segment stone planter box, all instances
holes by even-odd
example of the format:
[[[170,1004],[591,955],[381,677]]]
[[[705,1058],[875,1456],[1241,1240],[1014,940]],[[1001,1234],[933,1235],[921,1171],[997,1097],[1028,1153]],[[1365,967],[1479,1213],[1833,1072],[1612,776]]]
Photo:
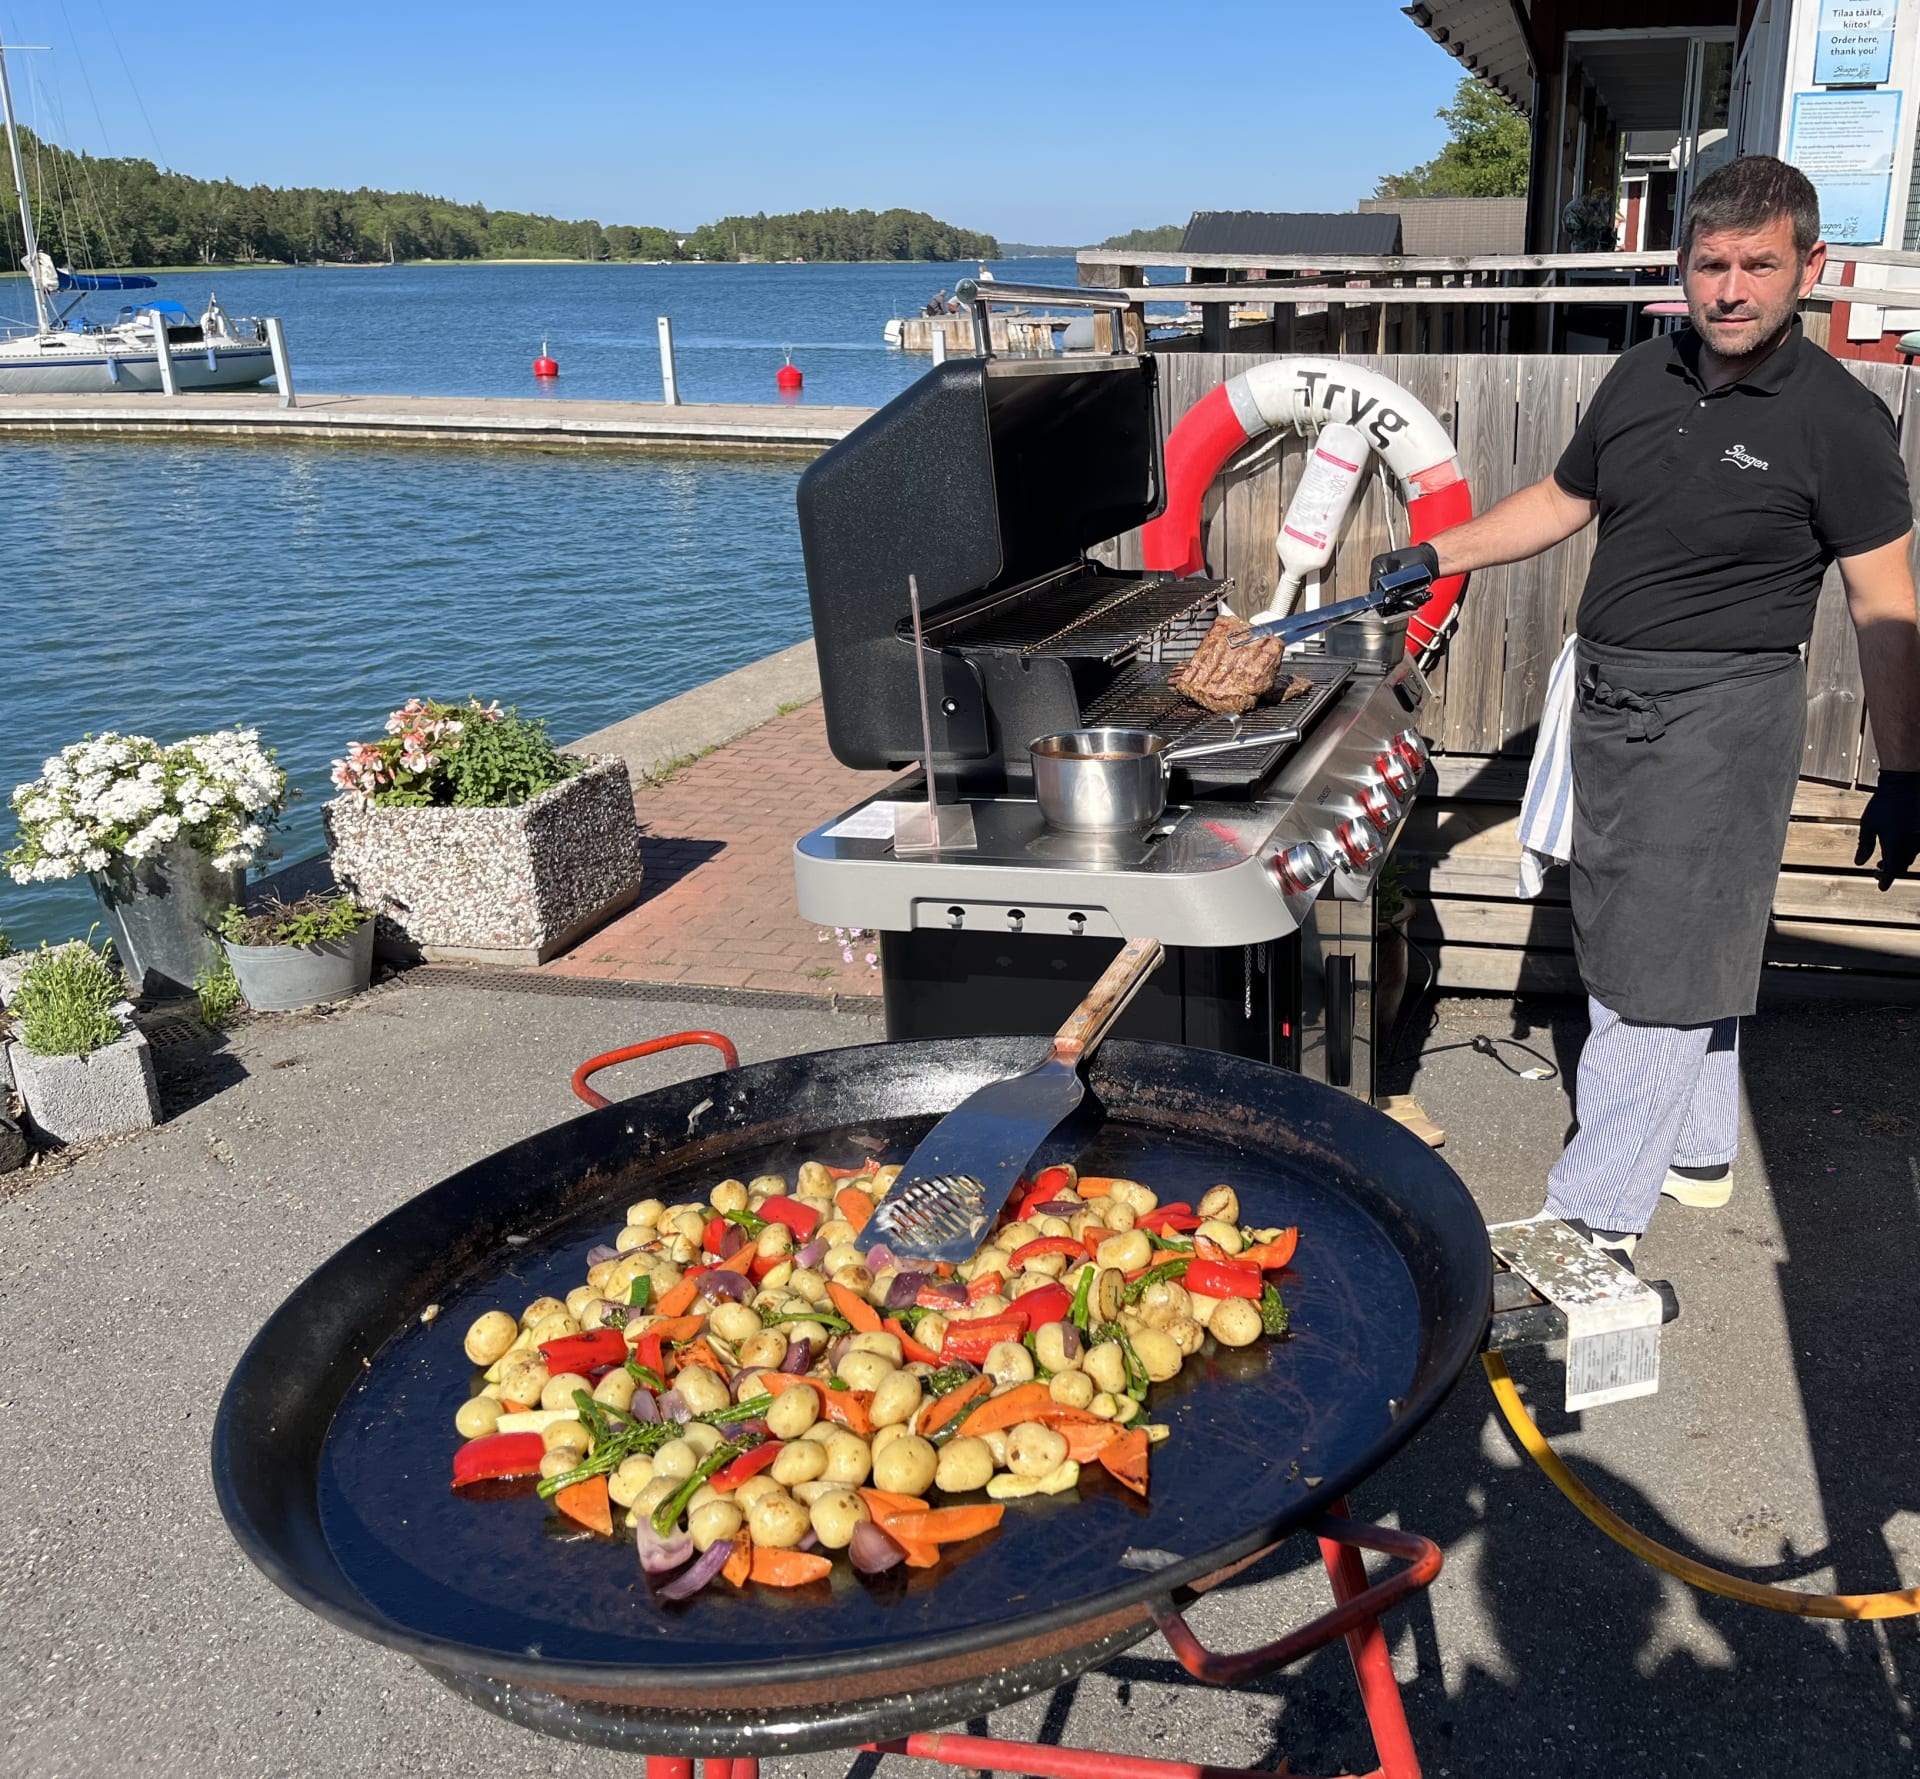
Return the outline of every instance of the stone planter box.
[[[85,1057],[40,1057],[16,1041],[7,1046],[8,1058],[31,1125],[56,1142],[69,1143],[150,1128],[159,1122],[160,1111],[153,1057],[144,1034],[132,1029],[117,1041]]]
[[[642,875],[639,832],[627,766],[615,756],[594,756],[588,769],[518,808],[377,808],[339,797],[326,805],[323,814],[334,878],[379,917],[376,950],[396,961],[461,960],[523,966],[545,962],[637,899]]]

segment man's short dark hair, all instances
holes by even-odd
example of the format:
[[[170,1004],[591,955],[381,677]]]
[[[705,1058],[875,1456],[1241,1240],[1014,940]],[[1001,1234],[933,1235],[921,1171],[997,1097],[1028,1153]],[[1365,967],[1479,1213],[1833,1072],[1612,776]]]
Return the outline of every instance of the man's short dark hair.
[[[1803,264],[1819,236],[1819,199],[1810,179],[1796,167],[1769,155],[1743,156],[1713,172],[1700,182],[1689,201],[1681,231],[1681,252],[1688,255],[1697,232],[1749,233],[1763,229],[1782,215],[1791,221],[1796,253]]]

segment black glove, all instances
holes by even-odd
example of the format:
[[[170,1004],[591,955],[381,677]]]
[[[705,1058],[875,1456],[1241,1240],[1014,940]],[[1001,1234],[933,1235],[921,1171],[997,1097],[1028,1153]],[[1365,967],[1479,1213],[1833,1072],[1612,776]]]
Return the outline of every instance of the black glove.
[[[1428,577],[1428,584],[1439,577],[1439,562],[1437,552],[1431,543],[1419,543],[1388,551],[1375,556],[1370,565],[1369,588],[1378,591],[1384,577],[1409,568],[1424,568]],[[1404,603],[1415,605],[1424,601],[1426,589],[1420,588],[1416,594],[1403,595]],[[1404,609],[1396,604],[1395,609]]]
[[[1876,874],[1882,892],[1913,867],[1920,850],[1920,770],[1883,771],[1860,820],[1855,866],[1866,865],[1878,844],[1880,856]]]

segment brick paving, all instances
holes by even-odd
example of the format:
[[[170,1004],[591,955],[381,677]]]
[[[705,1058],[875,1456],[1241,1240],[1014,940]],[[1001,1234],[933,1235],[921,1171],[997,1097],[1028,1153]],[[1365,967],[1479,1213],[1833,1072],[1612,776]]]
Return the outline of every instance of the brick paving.
[[[803,993],[820,997],[878,995],[878,975],[863,962],[866,946],[855,944],[852,964],[795,907],[790,847],[799,835],[884,786],[888,775],[846,769],[828,751],[822,706],[816,701],[771,721],[674,773],[664,784],[640,784],[635,799],[643,837],[644,881],[637,906],[543,967],[547,975]]]

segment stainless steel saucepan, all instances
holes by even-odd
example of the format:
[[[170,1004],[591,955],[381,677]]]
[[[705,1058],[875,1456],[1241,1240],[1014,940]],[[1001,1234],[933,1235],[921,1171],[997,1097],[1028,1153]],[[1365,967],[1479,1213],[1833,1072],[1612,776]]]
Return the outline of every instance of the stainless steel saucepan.
[[[1049,825],[1072,833],[1108,833],[1141,829],[1156,820],[1165,808],[1172,766],[1196,758],[1280,744],[1299,738],[1294,730],[1273,730],[1185,748],[1173,748],[1164,737],[1141,729],[1095,728],[1063,731],[1038,738],[1029,744],[1036,798]]]

